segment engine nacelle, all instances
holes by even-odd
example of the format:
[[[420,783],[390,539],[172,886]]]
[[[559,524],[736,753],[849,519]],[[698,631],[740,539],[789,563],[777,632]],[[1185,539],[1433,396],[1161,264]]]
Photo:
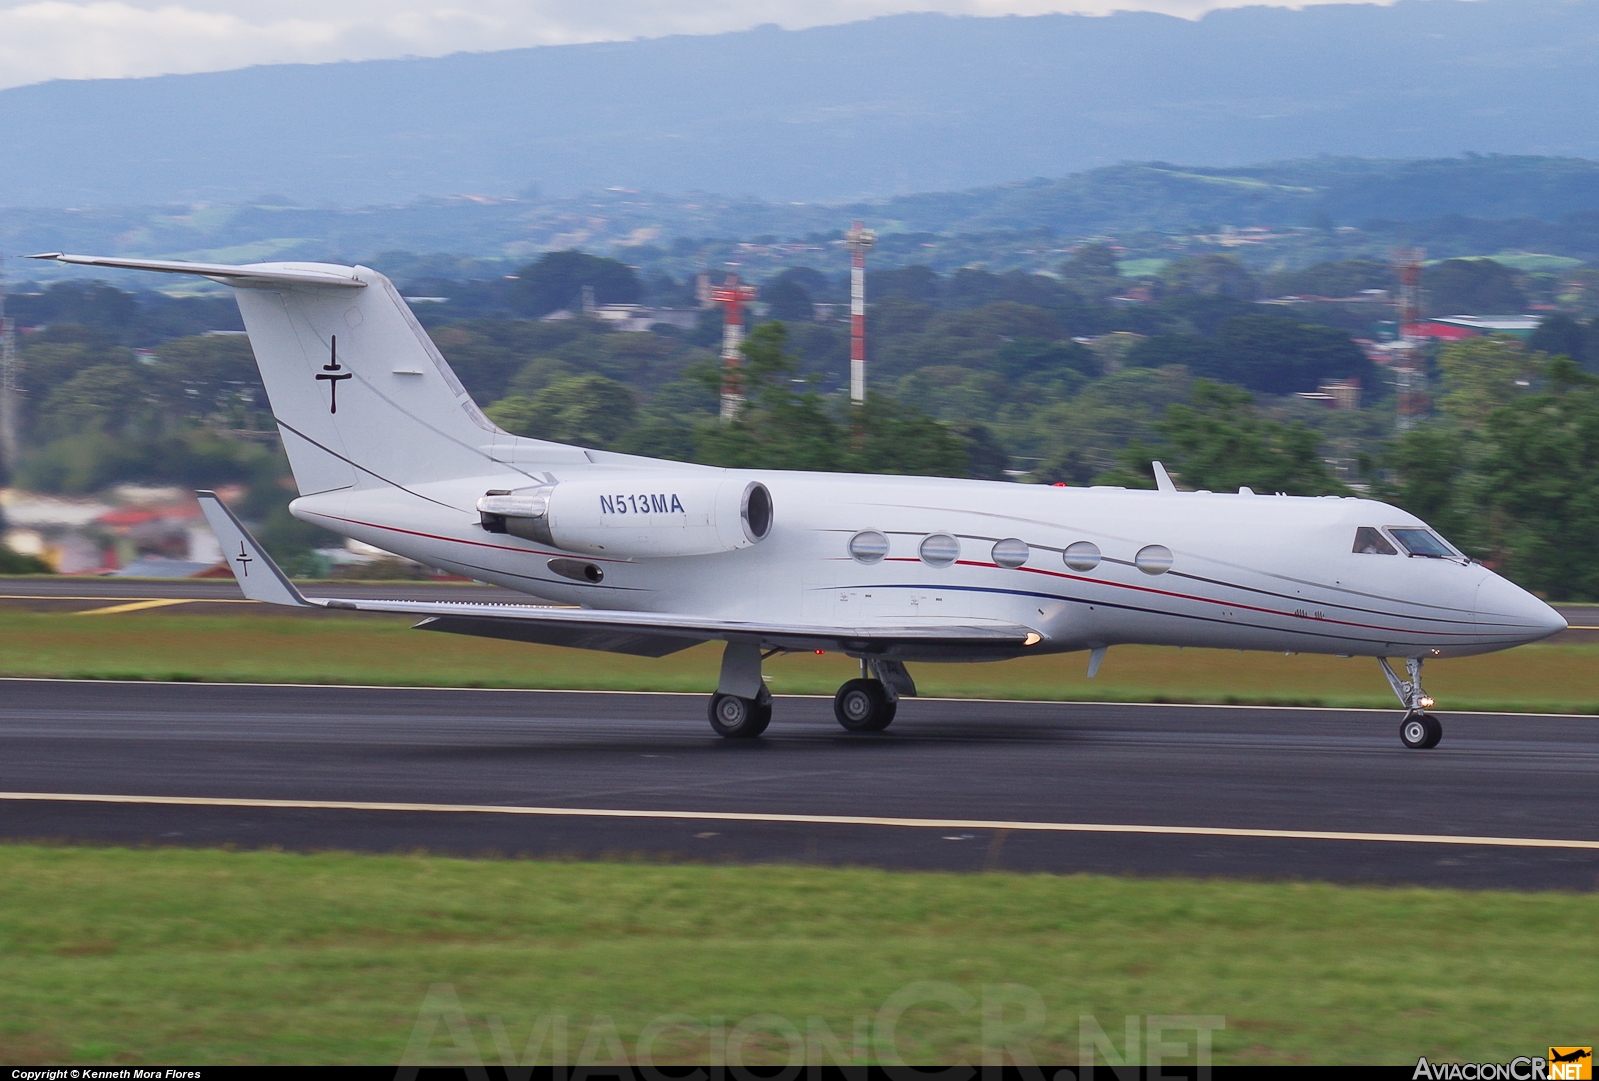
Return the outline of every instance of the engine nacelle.
[[[745,548],[764,539],[772,529],[773,509],[770,493],[762,482],[725,477],[676,477],[636,473],[616,478],[563,481],[524,489],[488,492],[477,504],[484,530],[517,536],[567,551],[623,559],[705,555]]]

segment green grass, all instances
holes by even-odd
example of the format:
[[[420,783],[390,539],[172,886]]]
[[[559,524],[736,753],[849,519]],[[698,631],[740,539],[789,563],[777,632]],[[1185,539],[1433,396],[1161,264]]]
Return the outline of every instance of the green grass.
[[[142,850],[0,846],[0,1060],[18,1063],[385,1063],[401,1059],[430,986],[450,984],[483,1061],[498,1063],[493,1017],[518,1056],[539,1017],[566,1016],[574,1060],[599,1014],[610,1016],[630,1058],[642,1028],[666,1013],[733,1026],[754,1015],[778,1015],[804,1030],[818,1017],[848,1046],[856,1016],[875,1019],[893,994],[919,981],[939,981],[979,1000],[1005,983],[1032,989],[1045,1008],[1044,1025],[1028,1042],[1039,1061],[1076,1063],[1080,1015],[1092,1014],[1122,1048],[1124,1015],[1221,1014],[1227,1027],[1214,1035],[1216,1063],[1413,1063],[1415,1058],[1499,1061],[1591,1033],[1599,992],[1590,972],[1599,941],[1599,899],[1591,894],[1499,893],[1045,875],[901,873],[797,867],[666,866],[168,849]],[[983,1013],[922,1002],[899,1021],[897,1048],[909,1062],[980,1061]],[[706,1041],[679,1028],[656,1043],[656,1062],[704,1060]],[[428,1062],[469,1059],[441,1022],[427,1045]],[[746,1062],[782,1061],[787,1044],[768,1035],[745,1046]]]
[[[17,676],[678,691],[709,692],[715,685],[720,648],[710,644],[657,660],[408,630],[410,619],[374,616],[276,616],[250,610],[240,615],[173,614],[181,608],[102,616],[0,610],[0,674]],[[1112,648],[1097,679],[1086,680],[1086,654],[1039,656],[992,664],[917,664],[910,666],[923,695],[1054,700],[1149,701],[1395,707],[1392,697],[1373,660],[1132,646]],[[1530,646],[1480,657],[1435,661],[1427,666],[1427,686],[1442,708],[1599,713],[1599,644],[1571,644]],[[775,694],[830,694],[855,671],[854,661],[832,653],[791,655],[771,659],[765,667]]]

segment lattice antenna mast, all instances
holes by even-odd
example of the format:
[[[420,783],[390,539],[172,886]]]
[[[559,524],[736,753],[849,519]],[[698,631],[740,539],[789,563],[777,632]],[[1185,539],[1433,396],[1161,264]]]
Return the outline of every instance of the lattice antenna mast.
[[[1422,339],[1414,332],[1422,317],[1421,275],[1425,259],[1425,251],[1418,248],[1402,248],[1394,252],[1394,265],[1400,280],[1397,316],[1401,343],[1404,348],[1394,369],[1397,403],[1396,427],[1401,431],[1411,430],[1427,415],[1430,405],[1420,356]]]
[[[1394,265],[1400,280],[1398,307],[1399,332],[1402,339],[1410,339],[1407,329],[1420,322],[1421,315],[1421,293],[1420,282],[1425,256],[1424,250],[1417,248],[1401,248],[1394,253]]]
[[[875,244],[875,232],[864,227],[862,221],[855,221],[844,239],[851,256],[851,342],[850,385],[851,403],[856,406],[864,405],[866,394],[865,309],[865,255]]]
[[[5,295],[4,257],[0,254],[0,463],[9,481],[15,470],[19,456],[17,361],[14,320],[6,316]]]
[[[722,306],[724,311],[724,330],[722,350],[723,373],[720,400],[720,418],[723,423],[730,423],[737,419],[746,399],[742,374],[743,306],[754,301],[758,295],[755,286],[740,283],[737,274],[730,274],[724,283],[711,289],[710,300]]]

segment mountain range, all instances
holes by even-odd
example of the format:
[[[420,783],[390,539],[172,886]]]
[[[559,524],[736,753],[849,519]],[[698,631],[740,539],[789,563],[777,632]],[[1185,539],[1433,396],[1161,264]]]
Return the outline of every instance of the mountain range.
[[[55,81],[0,91],[0,206],[67,207],[201,202],[365,206],[447,194],[564,196],[613,187],[661,192],[718,191],[777,201],[829,202],[995,185],[1023,176],[1061,176],[1126,161],[1179,161],[1209,167],[1330,155],[1375,158],[1443,157],[1472,152],[1599,158],[1599,0],[1400,0],[1396,3],[1218,10],[1192,21],[1149,13],[990,18],[908,15],[791,32],[768,26],[740,33],[321,65],[278,65],[204,74],[116,80]]]

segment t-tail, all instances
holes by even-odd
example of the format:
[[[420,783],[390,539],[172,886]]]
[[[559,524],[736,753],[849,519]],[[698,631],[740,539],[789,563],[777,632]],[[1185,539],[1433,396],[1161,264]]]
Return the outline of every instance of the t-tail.
[[[73,255],[54,253],[37,256],[74,264],[201,275],[233,287],[300,495],[305,496],[344,489],[399,487],[514,470],[532,475],[541,466],[592,460],[579,449],[516,437],[499,430],[479,409],[391,282],[372,268],[313,263],[271,263],[242,266]]]

